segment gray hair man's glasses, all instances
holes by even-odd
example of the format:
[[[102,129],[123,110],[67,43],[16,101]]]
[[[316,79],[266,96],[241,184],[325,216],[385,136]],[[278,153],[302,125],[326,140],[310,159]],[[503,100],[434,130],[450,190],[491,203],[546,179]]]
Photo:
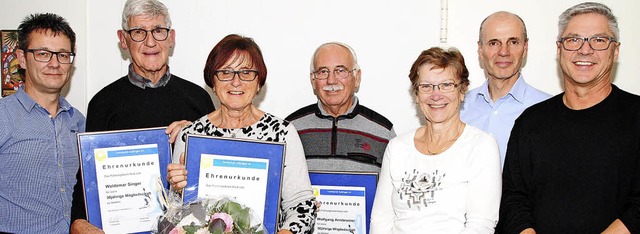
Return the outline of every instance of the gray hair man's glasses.
[[[343,79],[347,78],[350,74],[350,73],[355,71],[358,69],[349,69],[345,67],[339,66],[334,69],[333,72],[334,77],[335,77],[339,79]],[[320,69],[313,72],[311,73],[314,75],[314,79],[322,80],[327,79],[330,75],[332,71],[325,67]]]
[[[163,41],[167,39],[171,28],[158,27],[150,30],[140,29],[139,28],[127,30],[126,31],[130,36],[132,40],[136,42],[140,42],[144,41],[147,37],[148,32],[151,32],[153,38],[157,41]]]
[[[612,42],[616,42],[616,39],[612,37],[607,37],[595,36],[590,38],[572,37],[567,37],[561,38],[558,42],[562,44],[564,49],[568,51],[575,51],[580,50],[583,46],[586,41],[592,49],[598,51],[607,50]]]
[[[42,49],[26,49],[25,52],[30,52],[32,53],[35,60],[35,61],[42,62],[49,62],[53,56],[54,55],[56,55],[56,57],[59,63],[64,64],[69,64],[73,63],[75,57],[75,53],[71,52],[53,52],[48,50]]]
[[[236,71],[228,69],[225,69],[221,70],[217,70],[214,72],[214,76],[220,81],[226,82],[229,81],[233,80],[237,74],[241,81],[249,82],[255,80],[258,74],[258,71],[256,70],[247,69],[243,69]]]

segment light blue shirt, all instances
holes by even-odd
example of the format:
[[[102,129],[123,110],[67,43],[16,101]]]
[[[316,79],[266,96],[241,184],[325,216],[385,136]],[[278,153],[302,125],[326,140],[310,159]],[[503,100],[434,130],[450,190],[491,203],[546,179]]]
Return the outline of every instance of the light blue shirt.
[[[461,111],[461,120],[466,123],[481,129],[482,130],[489,133],[495,137],[498,143],[501,161],[501,166],[503,166],[506,152],[507,145],[514,122],[526,108],[549,98],[550,95],[534,88],[526,83],[521,74],[518,79],[508,94],[498,100],[494,103],[489,94],[488,87],[488,81],[485,81],[482,86],[469,91],[466,95]]]
[[[34,101],[21,87],[16,93],[0,100],[0,228],[0,232],[19,233],[69,233],[70,215],[73,188],[76,182],[76,175],[79,165],[76,136],[78,132],[83,132],[85,127],[85,117],[62,97],[59,98],[59,111],[53,119],[48,111]]]

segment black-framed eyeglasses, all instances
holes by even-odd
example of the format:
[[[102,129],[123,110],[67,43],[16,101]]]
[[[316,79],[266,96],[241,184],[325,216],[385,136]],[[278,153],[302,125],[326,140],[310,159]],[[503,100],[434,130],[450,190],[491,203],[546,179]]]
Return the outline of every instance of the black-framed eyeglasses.
[[[612,42],[616,42],[617,40],[615,38],[611,37],[594,36],[589,38],[573,37],[567,37],[561,38],[558,42],[562,44],[564,49],[568,51],[576,51],[581,49],[585,42],[588,42],[589,46],[594,50],[598,51],[607,50]]]
[[[459,82],[458,84],[451,82],[444,82],[446,83],[434,84],[426,84],[428,83],[419,84],[417,85],[419,93],[429,93],[433,92],[436,87],[442,92],[451,92],[457,88],[460,84]]]
[[[333,72],[334,77],[338,78],[339,79],[343,79],[347,78],[350,74],[350,73],[355,71],[358,69],[350,69],[342,66],[338,66],[332,71],[325,67],[322,68],[313,72],[312,73],[314,77],[314,79],[322,80],[327,79],[332,72]]]
[[[227,81],[232,81],[237,74],[239,78],[242,81],[249,82],[255,80],[258,74],[258,70],[248,69],[243,69],[236,71],[229,69],[224,69],[220,70],[216,70],[213,75],[220,81],[226,82]]]
[[[130,36],[133,41],[137,42],[141,42],[145,40],[147,36],[148,32],[151,32],[153,38],[157,41],[163,41],[167,39],[169,35],[169,33],[171,29],[169,28],[162,27],[158,27],[150,30],[147,30],[138,28],[127,30],[126,31]]]
[[[75,57],[75,53],[71,52],[55,52],[43,49],[26,49],[25,52],[31,52],[33,55],[35,61],[42,62],[49,62],[53,56],[54,55],[56,55],[56,57],[59,63],[64,64],[69,64],[73,63]]]

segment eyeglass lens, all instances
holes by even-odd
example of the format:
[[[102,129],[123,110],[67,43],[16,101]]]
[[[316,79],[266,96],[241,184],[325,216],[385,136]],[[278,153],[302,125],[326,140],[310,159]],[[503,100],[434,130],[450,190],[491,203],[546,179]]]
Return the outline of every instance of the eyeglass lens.
[[[166,28],[157,28],[149,30],[139,29],[132,29],[128,31],[133,41],[139,42],[143,41],[147,38],[148,32],[151,32],[153,38],[157,41],[163,41],[167,39],[169,34],[170,29]]]
[[[28,49],[27,52],[31,52],[33,55],[35,60],[39,62],[49,62],[53,56],[54,55],[56,55],[56,57],[59,63],[67,64],[72,63],[75,57],[74,53],[68,52],[54,52],[46,50],[38,50]]]
[[[336,78],[343,79],[348,77],[351,71],[351,70],[344,67],[337,67],[337,68],[333,70],[333,74]],[[314,72],[314,77],[317,79],[327,79],[332,71],[327,68],[323,68]]]
[[[231,81],[236,75],[237,74],[242,81],[253,81],[257,76],[258,72],[255,70],[240,70],[236,71],[232,70],[219,70],[215,72],[215,76],[221,81]]]
[[[606,37],[598,37],[584,38],[572,37],[562,38],[562,43],[565,50],[574,51],[581,49],[584,45],[586,41],[593,50],[607,50],[612,42],[615,41],[610,38]]]

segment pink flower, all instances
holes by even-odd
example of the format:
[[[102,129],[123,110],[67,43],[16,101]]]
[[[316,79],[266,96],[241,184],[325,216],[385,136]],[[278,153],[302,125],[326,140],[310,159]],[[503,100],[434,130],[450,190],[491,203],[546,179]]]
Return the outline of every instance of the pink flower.
[[[217,219],[221,219],[225,224],[225,228],[224,232],[227,233],[231,233],[233,229],[233,220],[231,216],[226,213],[215,213],[211,215],[210,219],[210,223],[212,223]]]
[[[181,229],[183,228],[178,227],[174,227],[169,233],[170,234],[182,234],[185,232]]]

